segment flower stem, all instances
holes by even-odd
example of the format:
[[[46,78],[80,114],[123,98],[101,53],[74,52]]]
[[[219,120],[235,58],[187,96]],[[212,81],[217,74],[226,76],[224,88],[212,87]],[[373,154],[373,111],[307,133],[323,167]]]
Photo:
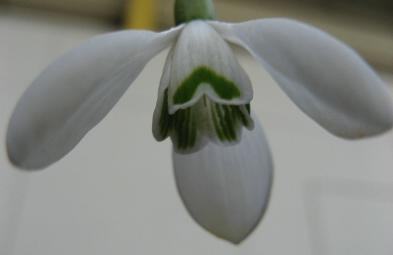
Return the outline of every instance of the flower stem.
[[[175,17],[175,21],[176,25],[188,22],[194,20],[215,20],[215,13],[214,6],[212,0],[175,0],[175,12],[174,10]]]

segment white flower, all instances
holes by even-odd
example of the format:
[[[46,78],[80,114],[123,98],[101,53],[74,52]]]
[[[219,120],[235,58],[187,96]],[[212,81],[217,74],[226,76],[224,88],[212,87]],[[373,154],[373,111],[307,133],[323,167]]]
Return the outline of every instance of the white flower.
[[[61,57],[42,72],[21,98],[10,121],[7,137],[8,156],[14,165],[26,169],[38,169],[46,167],[64,156],[109,112],[150,59],[165,48],[171,48],[163,71],[153,123],[153,134],[158,141],[170,136],[174,145],[173,159],[176,180],[181,197],[193,218],[205,228],[214,234],[235,243],[242,241],[257,225],[267,205],[271,184],[273,168],[268,145],[257,119],[249,112],[253,93],[249,78],[238,62],[231,49],[231,45],[236,44],[248,50],[272,76],[283,90],[301,110],[330,132],[340,137],[352,139],[379,134],[391,128],[393,124],[393,108],[389,93],[381,80],[355,52],[341,42],[311,26],[287,19],[273,18],[234,24],[212,21],[193,21],[162,33],[130,30],[102,35],[92,39]]]

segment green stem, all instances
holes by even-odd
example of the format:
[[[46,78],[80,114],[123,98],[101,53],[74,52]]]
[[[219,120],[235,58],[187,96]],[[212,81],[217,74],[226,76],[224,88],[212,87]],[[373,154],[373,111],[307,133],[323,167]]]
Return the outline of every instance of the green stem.
[[[212,0],[175,0],[175,21],[176,25],[188,22],[194,20],[215,20],[215,13],[214,6]]]

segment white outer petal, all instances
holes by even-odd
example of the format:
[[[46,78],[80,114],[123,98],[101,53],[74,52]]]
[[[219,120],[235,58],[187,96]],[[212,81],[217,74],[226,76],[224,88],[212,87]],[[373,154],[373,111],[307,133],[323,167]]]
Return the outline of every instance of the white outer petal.
[[[378,76],[364,61],[357,53],[343,43],[324,32],[303,23],[291,20],[279,18],[273,18],[246,22],[237,24],[230,24],[215,22],[211,23],[225,38],[244,47],[262,63],[267,70],[297,106],[322,126],[335,135],[346,138],[359,138],[381,133],[391,128],[393,124],[393,106],[391,97],[385,85]]]
[[[260,125],[256,119],[256,127],[251,131],[244,129],[242,139],[239,144],[232,146],[220,146],[210,143],[199,151],[191,154],[180,154],[173,152],[174,169],[178,190],[185,205],[193,218],[203,227],[215,235],[234,243],[239,243],[247,237],[257,225],[264,213],[268,203],[271,187],[273,166],[269,147]]]
[[[219,34],[207,23],[202,21],[194,21],[185,25],[173,49],[173,57],[171,62],[169,92],[168,90],[169,100],[169,110],[172,115],[177,109],[184,109],[192,105],[199,100],[202,95],[206,94],[215,102],[226,104],[244,104],[248,103],[252,100],[253,94],[251,83],[248,76],[238,62],[232,50]],[[182,83],[196,68],[201,66],[205,66],[222,76],[236,84],[241,93],[241,97],[228,100],[220,98],[208,84],[201,84],[191,100],[183,104],[174,104],[173,97],[176,90]]]
[[[170,45],[182,27],[178,27],[167,32],[157,33],[146,31],[126,31],[111,33],[93,38],[69,52],[47,67],[30,86],[25,92],[17,104],[9,124],[7,136],[7,148],[9,157],[13,164],[23,169],[36,169],[43,168],[58,160],[70,151],[90,129],[94,127],[111,109],[138,75],[148,61],[159,52]]]

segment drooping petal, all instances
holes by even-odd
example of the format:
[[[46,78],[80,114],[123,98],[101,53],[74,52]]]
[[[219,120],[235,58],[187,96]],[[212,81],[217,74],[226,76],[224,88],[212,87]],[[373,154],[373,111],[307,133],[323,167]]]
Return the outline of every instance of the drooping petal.
[[[13,164],[23,169],[36,169],[43,168],[58,160],[70,151],[92,127],[96,125],[110,110],[137,76],[148,61],[163,49],[169,46],[182,27],[178,27],[170,31],[159,33],[144,31],[130,31],[117,32],[95,37],[67,53],[44,70],[25,92],[19,101],[11,118],[8,129],[7,138],[7,148],[9,157]]]
[[[257,123],[252,131],[244,130],[240,143],[232,146],[218,146],[212,143],[207,144],[204,148],[197,152],[190,154],[179,154],[173,151],[173,157],[175,176],[179,193],[186,207],[193,218],[203,227],[215,235],[234,243],[239,243],[249,235],[261,219],[267,206],[271,187],[273,166],[268,145],[260,125]]]
[[[298,107],[330,132],[338,136],[352,139],[379,134],[391,128],[393,124],[393,109],[392,100],[385,85],[378,76],[364,61],[356,52],[343,43],[324,32],[303,23],[286,19],[273,18],[234,24],[230,24],[215,22],[211,23],[225,38],[244,47],[262,63],[266,69]]]
[[[171,115],[179,109],[184,109],[192,105],[196,102],[204,95],[206,95],[216,102],[226,104],[246,104],[251,101],[253,94],[251,84],[247,75],[238,62],[231,49],[227,43],[222,39],[212,27],[205,22],[199,21],[194,21],[186,24],[173,49],[173,55],[170,72],[170,80],[168,90],[168,96],[169,110]]]

